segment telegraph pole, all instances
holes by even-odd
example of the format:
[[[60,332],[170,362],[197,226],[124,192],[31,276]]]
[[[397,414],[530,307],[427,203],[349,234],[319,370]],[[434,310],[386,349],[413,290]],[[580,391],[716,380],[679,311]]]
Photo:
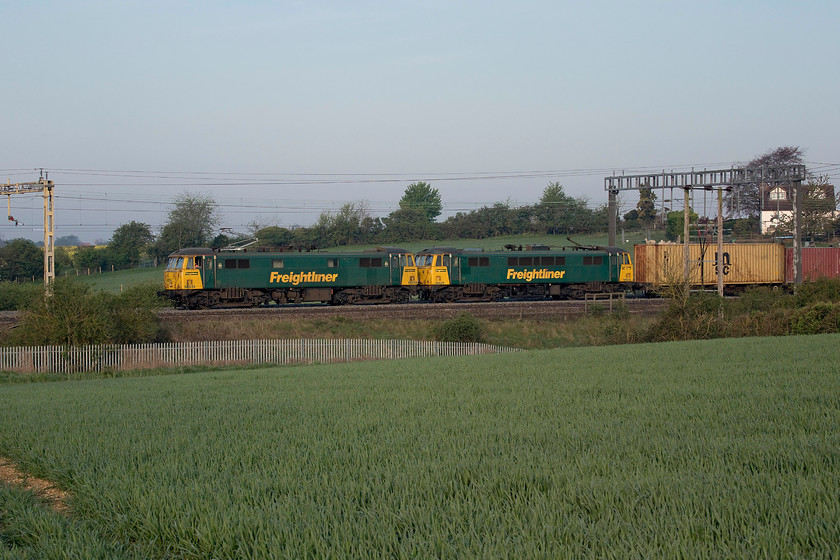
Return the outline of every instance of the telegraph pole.
[[[53,193],[54,183],[42,176],[37,182],[20,183],[12,184],[7,180],[6,185],[0,184],[0,194],[9,196],[23,194],[43,193],[44,216],[44,281],[45,287],[49,287],[55,277],[54,230],[54,204]]]

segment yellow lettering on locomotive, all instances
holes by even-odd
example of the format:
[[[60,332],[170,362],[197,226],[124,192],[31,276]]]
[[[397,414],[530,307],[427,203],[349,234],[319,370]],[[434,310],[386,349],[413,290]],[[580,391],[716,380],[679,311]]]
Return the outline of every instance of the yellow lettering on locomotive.
[[[269,278],[269,283],[279,283],[297,285],[304,283],[333,283],[337,281],[338,273],[330,274],[323,274],[312,271],[308,272],[290,273],[282,274],[276,271],[271,271]]]
[[[507,280],[523,280],[527,282],[531,282],[535,280],[550,280],[563,279],[565,275],[565,270],[532,269],[528,270],[517,270],[510,268],[507,271]]]

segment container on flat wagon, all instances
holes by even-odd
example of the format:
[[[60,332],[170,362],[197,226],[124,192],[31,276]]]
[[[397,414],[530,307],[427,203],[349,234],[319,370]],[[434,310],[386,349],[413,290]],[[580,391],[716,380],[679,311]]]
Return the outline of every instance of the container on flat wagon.
[[[816,248],[810,247],[801,249],[802,267],[802,276],[803,280],[814,280],[821,277],[832,278],[836,278],[840,277],[840,248]],[[785,282],[790,284],[794,282],[793,259],[793,248],[786,248],[785,253]]]
[[[723,267],[724,284],[730,286],[742,285],[781,284],[784,279],[784,246],[780,244],[737,244],[729,243],[723,245],[722,263]],[[635,282],[657,286],[683,282],[685,265],[684,244],[646,244],[635,246]],[[707,285],[711,287],[717,285],[717,244],[711,244],[703,247],[699,244],[690,244],[689,251],[690,281],[692,285]]]

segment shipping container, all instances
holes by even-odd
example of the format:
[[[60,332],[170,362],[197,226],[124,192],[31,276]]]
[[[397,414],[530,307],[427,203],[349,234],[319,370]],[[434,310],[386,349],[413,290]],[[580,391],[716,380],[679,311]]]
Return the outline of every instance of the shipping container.
[[[723,245],[722,260],[724,285],[728,287],[741,287],[751,285],[780,285],[784,280],[784,246],[780,244],[736,244],[728,243]],[[635,282],[655,287],[683,282],[685,261],[683,244],[660,244],[635,245]],[[691,286],[708,286],[710,289],[717,285],[717,267],[718,261],[716,244],[705,245],[691,244],[689,248],[689,275]]]
[[[834,278],[840,277],[840,248],[802,248],[801,252],[802,262],[802,276],[803,280],[814,280],[821,277]],[[787,248],[785,252],[785,281],[790,284],[794,282],[793,259],[793,248]]]

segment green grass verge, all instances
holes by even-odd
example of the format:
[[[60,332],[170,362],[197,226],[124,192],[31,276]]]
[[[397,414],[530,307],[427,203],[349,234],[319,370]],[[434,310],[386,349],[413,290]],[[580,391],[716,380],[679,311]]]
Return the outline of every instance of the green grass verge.
[[[840,511],[836,495],[840,482],[840,334],[556,350],[504,355],[226,371],[167,376],[0,386],[0,450],[34,475],[53,480],[71,492],[72,526],[102,537],[102,543],[132,543],[136,557],[166,558],[587,557],[830,557],[840,551]],[[76,540],[43,524],[31,529],[50,534],[16,539],[18,549],[39,538],[58,540],[79,557]]]

